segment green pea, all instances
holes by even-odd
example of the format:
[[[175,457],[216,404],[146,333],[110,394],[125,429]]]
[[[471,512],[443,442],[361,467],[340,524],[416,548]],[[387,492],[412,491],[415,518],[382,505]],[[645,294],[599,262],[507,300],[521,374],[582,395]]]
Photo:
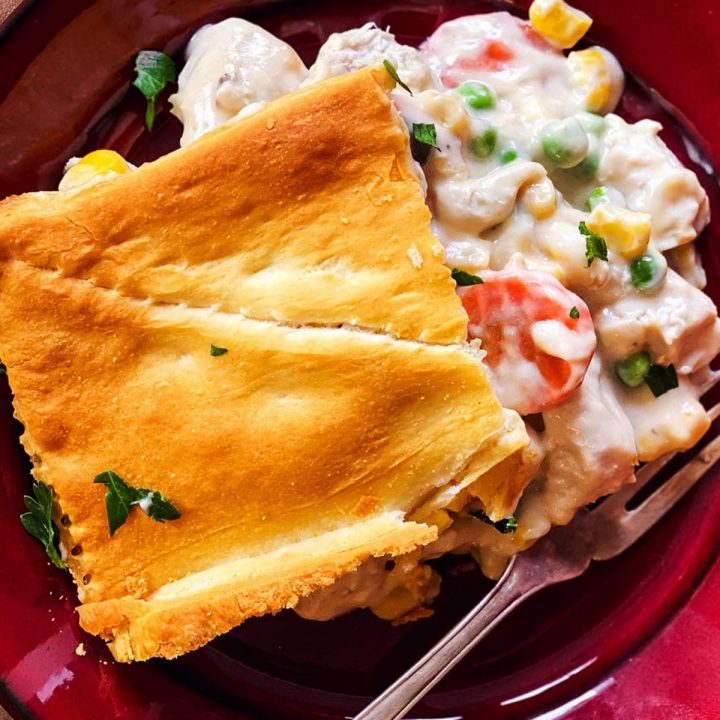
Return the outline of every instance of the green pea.
[[[608,194],[608,188],[603,186],[599,186],[592,191],[588,197],[585,206],[586,210],[590,212],[597,206],[601,204],[610,202]]]
[[[497,142],[497,130],[494,128],[488,128],[479,135],[475,136],[470,142],[470,149],[473,155],[480,159],[484,159],[490,156],[494,152]]]
[[[616,375],[622,383],[628,387],[634,388],[640,386],[644,381],[650,369],[652,363],[649,353],[642,351],[630,355],[623,359],[616,361],[614,366]]]
[[[582,181],[587,181],[595,177],[596,174],[599,167],[599,157],[595,154],[590,154],[571,170],[573,177]]]
[[[666,263],[663,258],[656,253],[648,252],[632,260],[629,266],[629,271],[632,284],[637,288],[641,290],[649,289],[656,286],[663,278],[666,272]]]
[[[575,116],[587,133],[591,133],[600,136],[605,132],[606,126],[606,122],[604,117],[595,113],[587,111],[576,114]]]
[[[481,82],[470,81],[462,84],[457,88],[457,92],[464,100],[468,106],[474,109],[491,109],[494,105],[494,98],[492,92],[488,86]]]
[[[582,162],[587,155],[589,147],[587,134],[579,122],[574,118],[548,122],[543,129],[540,138],[543,151],[546,157],[554,164],[562,168],[571,168]]]
[[[517,159],[518,155],[517,151],[513,149],[507,149],[502,152],[500,159],[500,163],[503,165],[507,164]]]

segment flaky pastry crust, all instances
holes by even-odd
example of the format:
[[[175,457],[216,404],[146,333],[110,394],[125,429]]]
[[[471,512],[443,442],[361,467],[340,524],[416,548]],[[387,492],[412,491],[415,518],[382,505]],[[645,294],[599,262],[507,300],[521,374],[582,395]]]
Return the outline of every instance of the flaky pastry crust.
[[[523,432],[507,433],[509,417],[499,404],[474,351],[464,345],[466,321],[410,164],[406,131],[387,98],[384,73],[372,69],[333,79],[282,98],[250,118],[227,126],[139,170],[72,195],[36,192],[0,204],[0,345],[36,477],[52,486],[65,523],[60,534],[79,590],[81,625],[106,639],[118,661],[173,657],[202,645],[251,616],[280,611],[355,568],[368,557],[404,554],[436,538],[436,528],[412,517],[413,511],[464,491],[488,470],[528,442]],[[110,539],[103,499],[105,489],[92,479],[105,470],[113,470],[132,485],[161,491],[182,513],[181,519],[160,525],[138,511]],[[222,356],[211,356],[210,344],[228,349]],[[502,495],[494,482],[484,501]]]

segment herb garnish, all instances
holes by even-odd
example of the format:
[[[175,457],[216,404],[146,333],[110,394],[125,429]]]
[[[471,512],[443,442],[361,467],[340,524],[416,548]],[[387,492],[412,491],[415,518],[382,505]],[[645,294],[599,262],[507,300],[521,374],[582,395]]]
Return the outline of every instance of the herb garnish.
[[[678,387],[678,380],[676,370],[672,364],[665,366],[652,362],[650,354],[644,350],[630,355],[615,362],[615,373],[622,383],[628,387],[633,388],[640,386],[643,382],[647,385],[655,397],[659,397],[667,391]]]
[[[141,488],[135,488],[129,485],[113,471],[105,471],[96,476],[93,483],[105,485],[108,489],[105,498],[105,502],[108,519],[110,537],[125,523],[133,506],[138,505],[149,517],[158,522],[163,522],[180,518],[180,512],[159,492]]]
[[[2,375],[7,374],[7,370],[5,365],[0,360],[0,375]]]
[[[386,70],[396,83],[405,90],[411,95],[413,94],[412,91],[407,84],[403,82],[399,76],[397,71],[394,65],[388,60],[384,58],[383,63]]]
[[[466,272],[457,268],[453,268],[451,274],[452,279],[455,280],[456,284],[461,287],[482,284],[484,281],[478,276]]]
[[[156,113],[155,100],[167,84],[176,82],[177,74],[173,60],[166,53],[149,50],[143,50],[138,53],[135,64],[136,79],[131,83],[141,91],[147,100],[147,106],[145,116],[145,120],[148,130],[152,132]]]
[[[579,222],[579,232],[586,237],[586,250],[585,255],[587,263],[586,267],[590,267],[596,258],[608,262],[608,252],[606,242],[601,236],[589,229],[584,221]]]
[[[211,344],[210,349],[210,354],[215,357],[220,356],[228,352],[227,348],[216,346],[213,344]]]
[[[569,317],[572,319],[578,319],[580,315],[578,308],[574,306],[570,309],[569,313]]]
[[[677,388],[679,384],[675,368],[672,364],[667,366],[652,364],[645,377],[645,382],[648,386],[655,397],[659,397],[671,389]]]
[[[52,518],[53,490],[43,482],[35,482],[32,487],[33,497],[25,495],[24,502],[28,512],[21,514],[20,519],[26,531],[41,542],[49,558],[55,567],[62,569],[66,567],[56,546],[57,534]]]
[[[441,151],[437,144],[436,131],[435,125],[431,123],[413,123],[410,141],[412,157],[422,165],[427,161],[430,151],[434,148]]]
[[[518,521],[515,514],[510,515],[509,517],[498,521],[492,521],[481,509],[476,511],[470,511],[470,514],[485,523],[492,526],[502,534],[511,534],[517,531],[518,525]]]

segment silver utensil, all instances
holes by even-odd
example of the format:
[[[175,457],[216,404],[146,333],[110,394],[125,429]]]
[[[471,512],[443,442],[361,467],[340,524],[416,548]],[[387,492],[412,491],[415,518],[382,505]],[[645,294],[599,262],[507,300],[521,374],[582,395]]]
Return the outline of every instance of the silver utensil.
[[[606,560],[619,555],[659,521],[709,470],[720,457],[720,436],[711,441],[645,499],[628,510],[629,505],[677,453],[670,453],[642,466],[636,476],[638,481],[625,487],[593,508],[582,510],[568,526],[556,528],[530,548],[514,557],[492,591],[432,648],[393,684],[356,716],[354,720],[399,720],[497,625],[527,598],[544,588],[580,576],[594,560]],[[720,414],[720,402],[708,411],[714,421]],[[702,390],[707,391],[719,381],[714,377]]]

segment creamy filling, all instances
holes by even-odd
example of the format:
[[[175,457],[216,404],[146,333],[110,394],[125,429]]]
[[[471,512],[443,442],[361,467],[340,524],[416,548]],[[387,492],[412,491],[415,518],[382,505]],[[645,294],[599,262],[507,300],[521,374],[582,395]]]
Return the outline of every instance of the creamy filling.
[[[602,47],[568,57],[544,41],[524,22],[503,12],[460,18],[444,24],[418,49],[398,44],[393,35],[370,24],[328,37],[309,72],[289,46],[258,27],[237,18],[200,28],[189,44],[172,110],[184,122],[183,144],[298,87],[390,59],[414,94],[396,86],[391,97],[407,123],[433,123],[439,150],[433,150],[419,175],[432,213],[434,231],[445,247],[447,265],[473,273],[511,268],[549,273],[588,303],[599,343],[582,384],[557,406],[527,421],[533,440],[522,465],[534,478],[518,505],[519,531],[505,535],[464,511],[448,516],[441,538],[420,555],[396,561],[372,560],[330,588],[303,600],[297,610],[306,618],[326,619],[358,607],[371,607],[383,618],[408,609],[437,593],[437,583],[421,559],[468,548],[488,575],[498,576],[507,558],[546,533],[553,524],[569,523],[577,509],[633,480],[636,461],[694,444],[707,426],[707,415],[698,401],[699,382],[720,348],[720,325],[714,305],[700,290],[706,278],[691,243],[709,221],[708,200],[694,173],[683,167],[658,136],[660,125],[647,119],[631,125],[612,113],[623,89],[623,73],[614,57]],[[587,202],[592,192],[613,207],[651,215],[648,251],[655,252],[661,269],[654,287],[641,290],[632,284],[626,238],[620,231],[609,246],[607,260],[586,261],[587,244],[578,224],[589,221]],[[655,363],[675,365],[680,386],[656,398],[645,385],[628,388],[616,378],[615,362],[637,351],[648,351]],[[537,351],[570,362],[593,353],[594,342],[553,319],[534,323],[530,335]],[[537,366],[517,357],[518,379],[514,386],[519,399],[541,381]],[[475,83],[476,96],[469,100],[463,83]],[[591,58],[594,70],[586,73],[582,58]],[[409,260],[417,265],[422,260],[410,251]],[[558,132],[566,144],[555,147]],[[501,396],[514,390],[497,386]],[[514,342],[501,350],[514,353]],[[587,111],[598,108],[604,117]]]

